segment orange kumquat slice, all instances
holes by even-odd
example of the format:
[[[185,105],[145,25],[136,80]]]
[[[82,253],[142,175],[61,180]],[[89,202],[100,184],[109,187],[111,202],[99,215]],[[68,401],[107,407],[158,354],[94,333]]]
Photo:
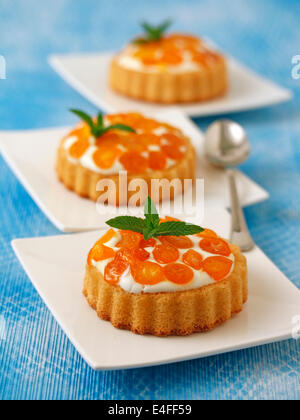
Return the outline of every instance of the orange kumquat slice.
[[[227,258],[223,256],[212,256],[214,257],[209,257],[204,260],[202,265],[202,269],[215,280],[219,281],[225,278],[230,272],[233,262]]]
[[[186,264],[190,266],[196,270],[198,270],[201,268],[203,259],[203,256],[199,253],[193,249],[189,249],[182,257],[182,261]]]
[[[133,267],[132,272],[133,277],[136,282],[143,285],[154,285],[159,283],[164,280],[165,280],[164,273],[161,266],[153,262],[147,261],[145,261]]]
[[[122,152],[118,147],[112,146],[107,146],[101,145],[103,146],[99,146],[97,150],[95,151],[93,155],[93,159],[96,165],[102,169],[108,169],[112,167],[116,159],[120,156]]]
[[[154,170],[162,170],[166,167],[167,161],[166,155],[162,152],[156,151],[150,151],[149,154],[149,167]]]
[[[122,249],[115,254],[114,260],[107,264],[104,274],[104,279],[108,282],[112,284],[118,283],[120,277],[129,266],[136,264],[137,261],[133,254],[131,250],[127,249]]]
[[[168,157],[171,159],[176,160],[180,160],[184,155],[184,153],[177,147],[170,145],[162,145],[161,148],[162,150],[166,155]]]
[[[160,145],[160,137],[152,133],[149,133],[145,132],[147,133],[138,134],[136,135],[135,140],[136,142],[141,143],[147,146],[150,145]]]
[[[79,138],[80,139],[89,137],[91,133],[90,127],[86,124],[81,124],[81,123],[73,129],[69,134],[68,137],[74,136]]]
[[[147,240],[145,240],[144,238],[140,240],[139,246],[140,248],[153,247],[155,246],[157,242],[154,238],[150,238]]]
[[[148,160],[139,153],[135,151],[130,151],[125,153],[120,157],[120,161],[121,163],[128,172],[137,174],[145,172],[148,166]]]
[[[105,259],[113,258],[115,255],[115,251],[111,248],[104,245],[98,241],[90,251],[88,255],[88,257],[87,261],[90,266],[93,260],[97,262],[98,261],[107,260]]]
[[[120,141],[120,135],[114,132],[110,131],[108,131],[96,139],[96,145],[99,146],[116,146]]]
[[[150,257],[150,253],[143,248],[136,248],[131,252],[133,252],[133,256],[139,260],[140,261],[145,261]]]
[[[184,249],[191,248],[193,247],[193,243],[191,239],[186,236],[164,236],[159,238],[163,243],[166,242],[172,245],[176,248]]]
[[[163,134],[162,138],[167,141],[167,142],[170,146],[179,147],[184,145],[184,141],[182,138],[175,134],[171,133],[167,133]]]
[[[203,238],[206,237],[218,237],[218,236],[213,230],[209,229],[203,229],[205,230],[200,233],[196,234],[196,236],[203,237]]]
[[[180,284],[183,285],[188,283],[193,280],[194,274],[191,268],[190,268],[183,264],[179,263],[172,263],[167,265],[166,265],[163,270],[165,275],[168,280],[176,284]]]
[[[75,159],[79,159],[86,151],[90,145],[89,141],[87,138],[83,138],[78,140],[74,143],[72,145],[69,149],[69,155]]]
[[[140,242],[143,238],[143,237],[140,233],[129,231],[121,231],[121,239],[117,244],[116,246],[122,248],[126,248],[131,249],[140,247]]]
[[[229,245],[222,239],[220,238],[208,237],[201,240],[199,245],[201,249],[202,249],[207,252],[211,253],[226,256],[230,256],[231,252]]]
[[[173,246],[168,244],[169,243],[163,243],[165,244],[157,245],[153,251],[153,255],[155,259],[158,263],[164,264],[174,262],[178,260],[180,256],[178,249]]]
[[[112,229],[110,229],[100,238],[98,242],[101,243],[105,244],[106,243],[112,239],[113,237],[117,235],[117,234],[114,230],[114,229],[110,228]]]

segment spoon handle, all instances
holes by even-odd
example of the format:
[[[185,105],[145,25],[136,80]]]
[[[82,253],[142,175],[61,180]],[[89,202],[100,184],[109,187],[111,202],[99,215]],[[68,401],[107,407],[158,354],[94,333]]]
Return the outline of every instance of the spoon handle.
[[[229,168],[227,171],[229,181],[231,202],[231,213],[232,217],[231,236],[231,242],[239,246],[243,252],[250,251],[255,245],[248,230],[246,222],[242,208],[240,204],[236,185],[235,174],[235,170]]]

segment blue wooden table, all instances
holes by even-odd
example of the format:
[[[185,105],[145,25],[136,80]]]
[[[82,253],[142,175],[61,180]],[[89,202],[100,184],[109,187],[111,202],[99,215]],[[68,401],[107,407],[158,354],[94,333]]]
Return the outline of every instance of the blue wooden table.
[[[60,79],[48,66],[46,60],[47,54],[117,49],[138,31],[138,22],[144,18],[157,22],[168,15],[175,19],[174,28],[206,35],[211,38],[225,50],[262,74],[294,91],[295,97],[291,102],[271,108],[229,116],[245,126],[254,149],[251,158],[241,169],[270,192],[271,198],[264,203],[247,208],[246,215],[255,241],[291,280],[300,288],[300,79],[292,79],[292,57],[300,53],[300,2],[283,0],[154,0],[150,2],[138,0],[52,0],[51,4],[34,0],[0,0],[1,54],[5,57],[7,65],[7,79],[0,81],[0,129],[19,129],[72,124],[76,119],[66,110],[71,106],[92,112],[96,109]],[[58,234],[57,230],[41,212],[0,157],[0,227],[0,398],[55,399],[292,399],[300,398],[300,341],[293,340],[204,359],[158,367],[114,372],[93,372],[80,357],[48,311],[19,264],[10,246],[11,238]],[[204,130],[213,118],[199,119],[195,120]]]

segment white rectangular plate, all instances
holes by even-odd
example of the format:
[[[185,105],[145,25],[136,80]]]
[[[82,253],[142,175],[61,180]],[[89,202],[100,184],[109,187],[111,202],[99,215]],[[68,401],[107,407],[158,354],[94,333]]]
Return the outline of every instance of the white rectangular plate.
[[[77,234],[40,238],[13,240],[13,247],[27,274],[60,325],[78,351],[90,366],[95,369],[124,369],[187,360],[241,349],[290,338],[293,326],[292,321],[293,317],[300,314],[300,292],[258,248],[246,254],[249,270],[249,299],[242,312],[223,325],[208,333],[199,333],[184,337],[174,337],[160,338],[148,335],[144,336],[136,335],[128,331],[115,329],[111,324],[98,318],[94,310],[89,307],[82,293],[86,256],[89,249],[102,233],[94,231]],[[211,211],[206,214],[205,226],[213,228],[222,236],[228,237],[229,214],[223,209],[217,213]]]
[[[108,83],[108,74],[109,64],[114,53],[96,53],[94,54],[60,55],[54,55],[49,58],[50,63],[55,70],[60,74],[62,78],[81,94],[97,106],[109,112],[117,111],[121,111],[125,112],[134,110],[138,110],[142,112],[158,112],[166,109],[169,105],[152,104],[124,97],[112,91]],[[258,75],[235,60],[228,56],[229,80],[229,91],[224,97],[206,102],[200,103],[181,105],[178,107],[189,116],[201,116],[214,115],[248,110],[276,104],[291,99],[292,95],[290,90],[283,88],[272,82]]]
[[[104,227],[108,215],[101,215],[97,212],[95,203],[90,200],[82,198],[67,189],[58,181],[55,170],[56,153],[60,140],[67,132],[67,128],[8,132],[0,132],[0,147],[4,157],[16,175],[45,214],[60,230],[69,232],[89,230]],[[197,178],[204,178],[205,198],[205,207],[225,208],[229,206],[227,181],[224,171],[212,167],[204,161],[202,152],[203,140],[202,134],[195,124],[181,112],[175,109],[162,112],[157,118],[181,128],[191,139],[197,151]],[[268,193],[239,171],[237,178],[241,200],[244,205],[252,204],[268,198]]]

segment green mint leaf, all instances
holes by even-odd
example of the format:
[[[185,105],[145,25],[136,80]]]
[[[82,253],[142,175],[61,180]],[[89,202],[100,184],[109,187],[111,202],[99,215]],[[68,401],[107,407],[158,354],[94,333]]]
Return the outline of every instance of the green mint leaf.
[[[76,115],[88,124],[91,130],[91,134],[96,138],[98,138],[106,132],[113,129],[117,129],[130,132],[135,133],[135,130],[129,126],[122,124],[116,124],[109,126],[105,128],[103,126],[103,115],[99,112],[97,118],[97,123],[95,124],[91,116],[80,110],[74,109],[70,109],[70,111]]]
[[[129,216],[119,216],[117,217],[109,220],[105,223],[111,227],[123,230],[128,230],[139,233],[143,234],[145,223],[146,222],[142,219],[137,217]]]
[[[116,129],[130,132],[135,133],[135,130],[129,126],[122,124],[114,124],[102,129],[102,135],[105,132],[110,131],[108,130]]]
[[[133,41],[135,43],[144,43],[156,41],[159,41],[162,37],[164,33],[168,28],[171,25],[172,21],[170,20],[166,20],[161,24],[157,26],[150,25],[150,24],[146,22],[142,22],[141,25],[145,32],[146,36],[142,38],[138,38]]]
[[[149,240],[148,239],[155,236],[155,233],[157,228],[152,229],[147,227],[145,227],[143,231],[143,235],[145,240]]]
[[[98,130],[102,130],[103,128],[103,117],[102,113],[98,113],[97,122],[97,128]]]
[[[202,232],[204,229],[200,226],[179,221],[160,222],[159,216],[155,205],[151,198],[148,195],[145,205],[144,214],[145,212],[145,219],[129,216],[119,216],[109,220],[105,223],[111,227],[123,230],[128,230],[142,234],[146,240],[152,237],[165,236],[183,236],[196,234]]]
[[[144,22],[141,23],[142,28],[143,28],[147,35],[151,37],[151,35],[152,37],[155,31],[155,27],[151,25],[144,21]]]
[[[144,209],[145,221],[145,227],[150,231],[157,228],[159,224],[160,221],[158,213],[155,205],[152,199],[148,196],[145,205]]]
[[[149,37],[149,41],[159,41],[161,38],[161,34],[158,32],[154,32],[152,36],[151,37],[150,39]]]
[[[191,235],[199,233],[205,230],[201,227],[196,225],[183,222],[179,221],[171,221],[169,222],[164,222],[160,224],[157,228],[154,233],[154,236],[180,236]]]
[[[166,31],[172,24],[172,20],[170,19],[168,19],[165,21],[160,25],[159,25],[157,29],[158,29],[160,33],[162,33]]]
[[[93,120],[89,115],[82,111],[75,109],[70,109],[70,111],[76,115],[81,119],[87,123],[90,126],[92,133],[95,131],[95,126]]]

